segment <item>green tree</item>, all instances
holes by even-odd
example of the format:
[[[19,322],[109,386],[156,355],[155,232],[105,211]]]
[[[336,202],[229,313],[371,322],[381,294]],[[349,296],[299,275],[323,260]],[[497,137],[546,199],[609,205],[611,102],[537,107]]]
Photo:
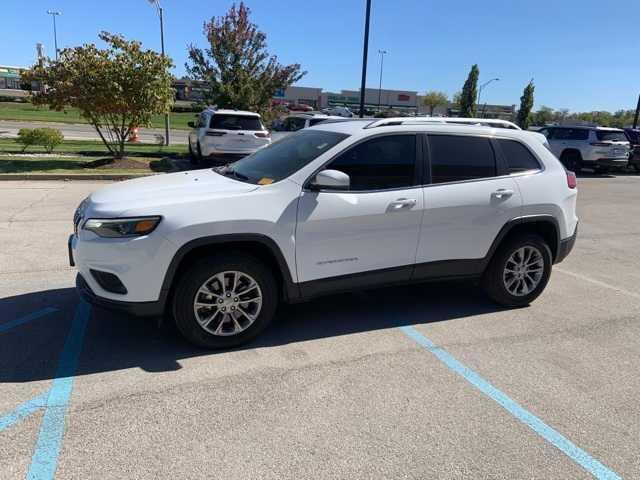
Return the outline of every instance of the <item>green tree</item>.
[[[551,108],[546,106],[542,106],[538,111],[532,114],[532,124],[539,126],[543,126],[549,123],[552,123],[554,118],[554,110]]]
[[[448,99],[447,95],[443,92],[437,91],[429,91],[424,94],[423,100],[423,104],[429,108],[429,115],[433,116],[434,109],[440,106],[446,106],[448,103]]]
[[[460,100],[460,117],[476,117],[477,86],[479,75],[479,69],[477,64],[474,64],[471,68],[467,79],[464,84]]]
[[[264,114],[270,110],[271,101],[277,90],[286,88],[301,78],[307,72],[302,72],[300,64],[281,65],[276,57],[268,53],[266,47],[266,35],[257,28],[250,20],[250,9],[240,2],[239,6],[233,5],[225,16],[214,17],[204,25],[204,32],[210,47],[203,50],[191,44],[188,49],[189,61],[186,65],[188,73],[194,80],[203,81],[208,87],[205,93],[205,101],[222,108],[233,108],[256,111]]]
[[[108,45],[106,49],[100,49],[94,43],[61,50],[58,61],[48,59],[41,65],[36,64],[26,75],[26,81],[37,81],[44,86],[43,91],[33,95],[32,102],[36,105],[48,105],[51,110],[63,111],[70,106],[77,108],[82,116],[94,127],[110,153],[117,159],[125,156],[125,143],[135,128],[150,125],[152,115],[170,112],[174,97],[169,69],[173,64],[170,59],[150,50],[143,50],[138,41],[128,41],[121,36],[103,32],[98,37]]]
[[[532,79],[527,85],[524,89],[523,94],[520,99],[520,106],[517,117],[517,122],[520,127],[525,130],[528,128],[530,120],[530,114],[532,110],[534,103],[534,95],[535,87]]]

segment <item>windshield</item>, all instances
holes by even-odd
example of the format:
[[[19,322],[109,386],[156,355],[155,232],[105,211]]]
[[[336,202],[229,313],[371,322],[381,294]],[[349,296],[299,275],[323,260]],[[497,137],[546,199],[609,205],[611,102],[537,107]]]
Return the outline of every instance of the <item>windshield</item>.
[[[232,176],[241,180],[256,184],[265,185],[277,182],[289,176],[308,164],[322,154],[348,137],[348,135],[339,133],[316,130],[301,130],[262,149],[217,171],[222,174]]]
[[[596,130],[596,135],[598,140],[601,141],[627,142],[628,140],[624,132],[622,131],[614,131],[600,130]]]
[[[262,131],[263,127],[260,121],[260,118],[255,116],[226,114],[214,114],[211,119],[209,128],[214,129],[239,130],[258,131]]]

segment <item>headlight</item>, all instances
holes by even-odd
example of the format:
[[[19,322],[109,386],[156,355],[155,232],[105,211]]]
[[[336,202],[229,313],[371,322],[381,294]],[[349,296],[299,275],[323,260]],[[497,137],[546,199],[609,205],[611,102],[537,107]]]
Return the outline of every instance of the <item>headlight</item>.
[[[117,219],[88,219],[84,224],[83,229],[93,232],[101,237],[117,238],[141,236],[151,233],[157,226],[160,223],[161,217],[156,216],[152,217],[121,218]]]

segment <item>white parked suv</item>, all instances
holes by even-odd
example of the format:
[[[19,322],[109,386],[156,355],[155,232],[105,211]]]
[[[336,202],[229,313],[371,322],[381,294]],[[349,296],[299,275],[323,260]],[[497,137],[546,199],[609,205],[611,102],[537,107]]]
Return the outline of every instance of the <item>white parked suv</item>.
[[[604,173],[613,168],[626,168],[629,162],[631,145],[624,131],[620,129],[590,126],[554,126],[552,127],[545,127],[538,131],[546,136],[551,150],[560,160],[567,169],[578,172],[584,167],[593,168],[597,172]]]
[[[483,127],[415,122],[386,125],[384,120],[345,120],[304,129],[226,167],[155,176],[113,184],[91,194],[78,208],[74,220],[75,233],[69,239],[69,256],[78,269],[77,285],[81,294],[94,304],[142,315],[172,314],[181,333],[192,342],[210,348],[222,348],[246,342],[263,330],[274,316],[279,301],[297,302],[325,294],[379,286],[449,279],[478,279],[490,297],[501,305],[526,306],[546,287],[554,263],[562,261],[570,252],[577,236],[576,179],[531,132]]]
[[[189,122],[189,126],[193,129],[188,135],[190,158],[195,165],[205,158],[215,158],[221,160],[236,160],[252,153],[270,144],[271,140],[270,134],[263,125],[259,114],[246,111],[208,108],[199,114],[197,122]]]

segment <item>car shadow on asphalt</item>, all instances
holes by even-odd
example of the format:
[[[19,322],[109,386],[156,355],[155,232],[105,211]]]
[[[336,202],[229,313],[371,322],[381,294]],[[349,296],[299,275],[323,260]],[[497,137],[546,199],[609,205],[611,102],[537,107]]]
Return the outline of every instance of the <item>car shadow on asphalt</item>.
[[[306,341],[435,322],[449,321],[498,311],[502,309],[489,301],[477,287],[466,283],[447,283],[418,285],[372,290],[324,297],[305,303],[280,306],[272,325],[254,341],[234,350],[242,350],[275,347]],[[158,319],[141,319],[93,307],[85,335],[83,350],[76,375],[84,375],[135,368],[150,372],[166,372],[182,369],[179,360],[198,356],[217,355],[225,351],[210,351],[195,347],[181,338],[171,321]],[[55,307],[57,311],[0,333],[0,383],[33,381],[52,379],[79,300],[73,288],[32,293],[0,299],[0,325],[46,307]]]

